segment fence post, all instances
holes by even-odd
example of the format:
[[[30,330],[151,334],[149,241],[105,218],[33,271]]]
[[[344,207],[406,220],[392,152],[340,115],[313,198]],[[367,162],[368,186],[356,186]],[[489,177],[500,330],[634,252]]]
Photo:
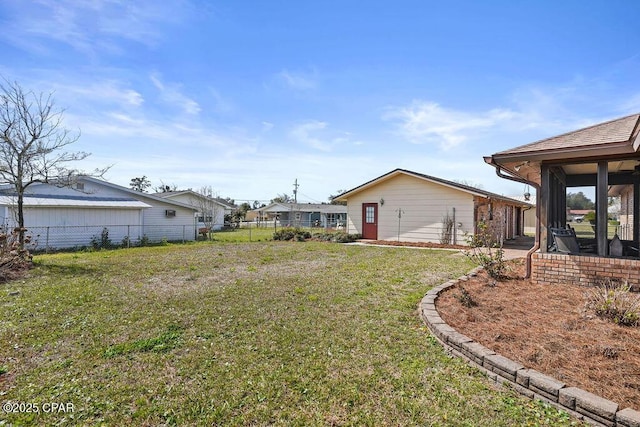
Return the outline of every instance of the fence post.
[[[130,230],[130,225],[127,225],[127,248],[130,248],[131,239]]]
[[[248,227],[249,233],[249,242],[250,242],[252,241],[251,236],[251,226]]]
[[[46,252],[49,252],[49,231],[50,227],[48,225],[46,228],[46,243],[45,248],[46,246]]]
[[[183,226],[182,241],[183,245],[184,244],[186,240],[185,239],[186,226],[184,224]]]

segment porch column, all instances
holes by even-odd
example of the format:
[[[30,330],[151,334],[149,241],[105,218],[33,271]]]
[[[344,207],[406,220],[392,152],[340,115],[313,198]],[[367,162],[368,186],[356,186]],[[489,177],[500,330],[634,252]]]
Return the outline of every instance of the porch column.
[[[640,244],[640,180],[640,176],[634,174],[633,183],[633,219],[632,223],[633,229],[633,237],[634,247],[638,248]]]
[[[541,190],[536,192],[537,196],[537,203],[539,215],[536,225],[539,233],[540,251],[544,253],[548,251],[549,244],[548,241],[548,227],[550,192],[551,192],[550,183],[549,165],[541,164],[540,174],[541,172]]]
[[[603,161],[598,163],[597,170],[596,201],[596,234],[597,250],[598,256],[608,256],[608,240],[607,236],[608,230],[608,217],[607,213],[608,205],[608,163]]]

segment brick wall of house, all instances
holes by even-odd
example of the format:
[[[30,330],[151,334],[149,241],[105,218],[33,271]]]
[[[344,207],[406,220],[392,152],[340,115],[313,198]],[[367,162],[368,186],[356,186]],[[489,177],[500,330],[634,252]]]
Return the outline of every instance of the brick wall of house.
[[[634,288],[640,287],[640,260],[624,258],[611,258],[592,256],[549,253],[533,253],[531,277],[533,282],[543,284],[559,284],[592,285],[604,279],[616,279],[627,283]]]

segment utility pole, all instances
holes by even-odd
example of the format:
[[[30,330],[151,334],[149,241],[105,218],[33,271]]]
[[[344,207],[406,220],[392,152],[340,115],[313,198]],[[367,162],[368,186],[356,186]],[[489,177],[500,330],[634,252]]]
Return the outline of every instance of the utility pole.
[[[299,185],[296,177],[294,184],[293,183],[294,188],[293,192],[294,198],[294,203],[297,204],[297,192]]]

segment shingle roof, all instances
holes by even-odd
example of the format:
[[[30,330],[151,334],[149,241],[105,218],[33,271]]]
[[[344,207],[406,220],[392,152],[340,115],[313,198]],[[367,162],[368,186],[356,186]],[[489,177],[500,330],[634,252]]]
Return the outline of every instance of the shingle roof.
[[[335,197],[334,200],[345,200],[344,197],[359,192],[384,179],[400,174],[404,174],[414,176],[429,181],[437,183],[469,193],[478,196],[503,200],[511,203],[515,203],[521,205],[529,205],[531,202],[525,202],[480,189],[466,185],[436,177],[404,169],[399,168],[367,182],[359,186],[345,192]]]
[[[322,204],[304,203],[284,203],[274,202],[267,206],[256,209],[256,211],[271,212],[293,211],[310,212],[333,213],[347,213],[347,207],[343,205]]]
[[[639,125],[640,113],[628,116],[598,124],[585,128],[570,132],[517,147],[494,154],[496,156],[515,154],[531,153],[564,149],[586,148],[619,143],[630,143]]]

